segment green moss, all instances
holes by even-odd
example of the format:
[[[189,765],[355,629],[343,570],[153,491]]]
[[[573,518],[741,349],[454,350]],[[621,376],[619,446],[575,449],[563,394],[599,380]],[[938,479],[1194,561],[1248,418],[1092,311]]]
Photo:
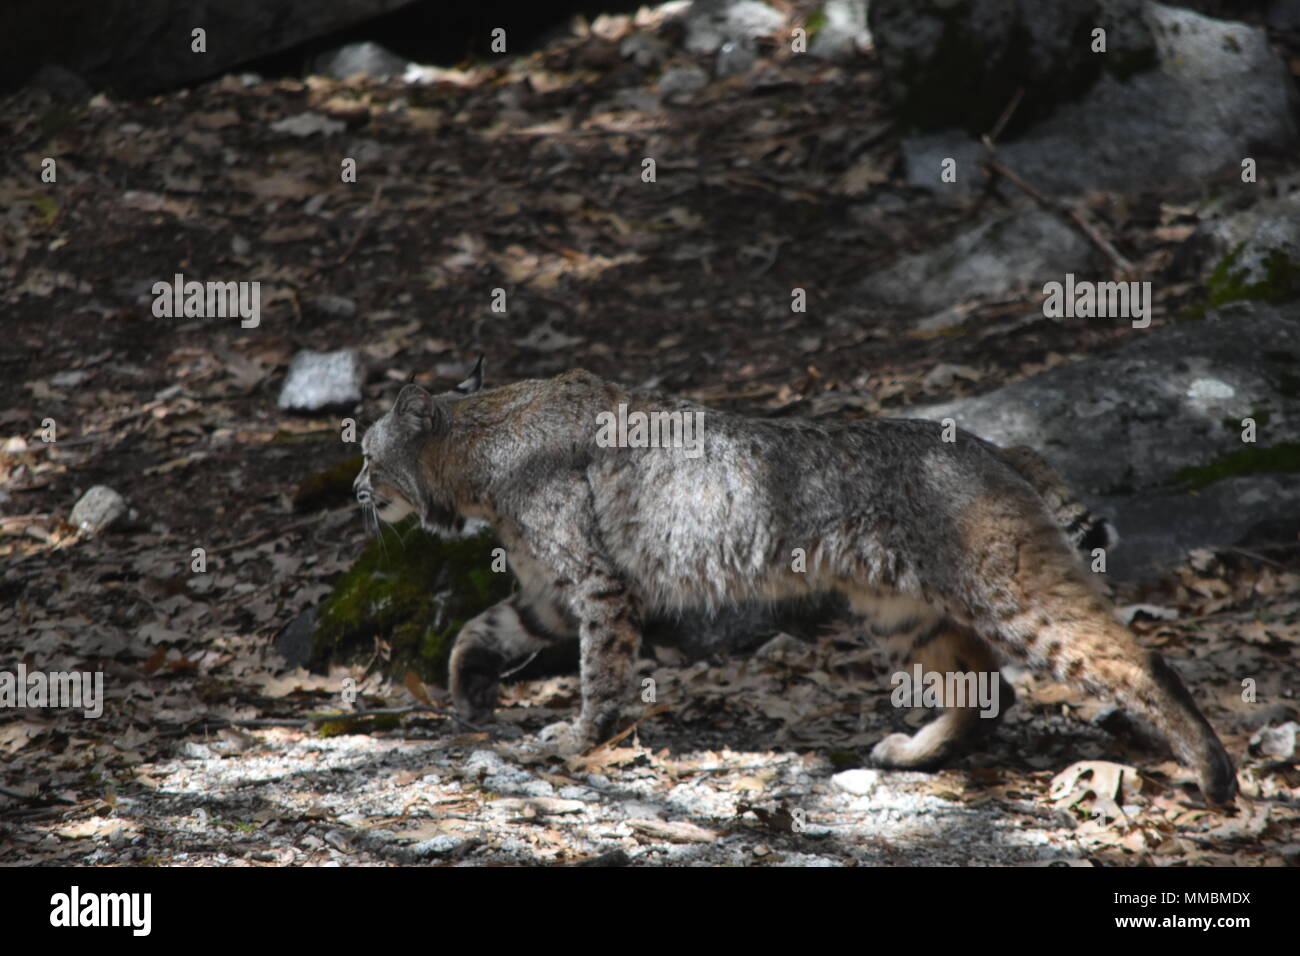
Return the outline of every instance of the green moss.
[[[328,737],[351,734],[367,734],[377,731],[397,729],[401,723],[399,715],[385,714],[381,715],[342,715],[336,720],[324,721],[317,725],[318,736]]]
[[[446,663],[454,640],[464,623],[512,593],[513,575],[492,571],[493,550],[500,545],[490,533],[460,539],[440,538],[423,533],[411,517],[371,541],[321,606],[313,641],[313,663],[364,663],[374,659],[376,638],[388,645],[389,657],[379,665],[388,676],[400,679],[411,669],[427,682],[446,683]]]
[[[856,752],[850,750],[836,749],[829,752],[827,756],[834,769],[838,771],[857,768],[861,765],[861,760]]]
[[[52,226],[58,217],[60,207],[56,200],[47,195],[37,194],[32,197],[32,205],[37,211],[46,226]]]
[[[823,9],[819,8],[807,17],[804,26],[809,44],[817,35],[828,23],[828,19]]]
[[[1212,271],[1205,281],[1206,299],[1186,311],[1187,317],[1200,318],[1209,310],[1233,301],[1262,301],[1275,304],[1285,302],[1300,296],[1300,263],[1292,260],[1278,250],[1270,251],[1263,261],[1265,273],[1263,278],[1253,282],[1248,281],[1250,271],[1239,265],[1245,243],[1234,248]]]
[[[1198,490],[1212,483],[1226,478],[1260,474],[1300,472],[1300,443],[1291,442],[1263,448],[1249,447],[1230,453],[1207,465],[1184,468],[1175,476],[1175,481],[1190,490]]]

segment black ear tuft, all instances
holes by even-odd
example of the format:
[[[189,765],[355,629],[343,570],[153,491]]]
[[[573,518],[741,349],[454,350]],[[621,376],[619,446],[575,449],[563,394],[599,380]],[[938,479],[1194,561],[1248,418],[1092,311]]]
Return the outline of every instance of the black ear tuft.
[[[482,388],[483,378],[483,370],[484,356],[480,355],[472,371],[467,379],[455,387],[455,391],[463,395],[470,395],[476,393]]]

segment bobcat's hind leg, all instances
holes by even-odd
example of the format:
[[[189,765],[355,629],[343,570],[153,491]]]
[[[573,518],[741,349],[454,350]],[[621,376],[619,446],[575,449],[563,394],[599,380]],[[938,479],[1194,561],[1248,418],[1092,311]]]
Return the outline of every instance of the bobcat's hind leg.
[[[930,685],[930,693],[938,696],[937,716],[913,734],[893,733],[881,740],[871,752],[874,764],[890,769],[933,770],[955,758],[993,727],[1015,700],[1014,690],[1001,676],[995,657],[988,645],[970,630],[950,620],[938,619],[912,629],[879,636],[889,655],[896,695],[903,697],[902,706],[909,706],[919,670],[923,682],[917,690],[924,699],[928,680],[942,682]]]
[[[1226,803],[1238,790],[1233,762],[1175,671],[1160,656],[1141,647],[1128,629],[1117,621],[1097,582],[1083,569],[1059,532],[1042,513],[1017,502],[1012,494],[983,498],[966,533],[970,551],[982,557],[965,584],[975,629],[1009,659],[1019,659],[1061,681],[1106,698],[1153,723],[1169,741],[1178,759],[1197,772],[1202,792],[1211,802]]]
[[[522,594],[516,593],[467,622],[457,636],[449,661],[449,689],[458,711],[465,720],[475,723],[490,720],[498,700],[498,686],[501,675],[511,668],[521,666],[540,651],[559,641],[574,636],[559,613],[539,602],[531,602]]]

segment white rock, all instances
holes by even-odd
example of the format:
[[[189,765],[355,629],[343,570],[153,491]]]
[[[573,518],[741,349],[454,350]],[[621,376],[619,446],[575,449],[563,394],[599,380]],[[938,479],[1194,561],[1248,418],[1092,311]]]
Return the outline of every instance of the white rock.
[[[868,769],[854,769],[835,774],[831,779],[831,785],[854,796],[868,796],[878,787],[880,780],[880,771]]]
[[[279,407],[283,410],[315,412],[335,407],[352,407],[362,400],[361,388],[364,380],[364,368],[358,354],[350,349],[331,352],[300,351],[292,360],[279,399]]]

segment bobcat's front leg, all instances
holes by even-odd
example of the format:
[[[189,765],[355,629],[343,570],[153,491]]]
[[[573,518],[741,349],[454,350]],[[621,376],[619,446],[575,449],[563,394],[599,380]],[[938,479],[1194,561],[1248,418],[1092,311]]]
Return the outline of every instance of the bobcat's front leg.
[[[639,602],[622,581],[612,574],[593,573],[574,585],[571,608],[579,623],[582,699],[582,710],[573,732],[577,742],[589,746],[604,742],[616,733],[618,721],[627,696],[630,676],[640,645],[641,626]]]

